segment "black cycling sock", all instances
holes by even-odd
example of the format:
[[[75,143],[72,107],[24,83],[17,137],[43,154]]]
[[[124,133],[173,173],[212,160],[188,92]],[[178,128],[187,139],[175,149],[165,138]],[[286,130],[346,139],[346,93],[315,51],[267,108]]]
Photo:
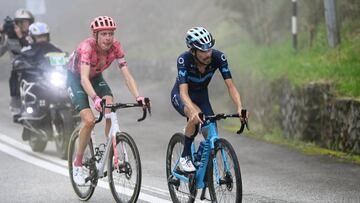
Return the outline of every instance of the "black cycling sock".
[[[194,139],[195,138],[190,138],[186,136],[185,135],[184,144],[184,149],[182,153],[182,157],[189,156],[191,155],[191,146]]]

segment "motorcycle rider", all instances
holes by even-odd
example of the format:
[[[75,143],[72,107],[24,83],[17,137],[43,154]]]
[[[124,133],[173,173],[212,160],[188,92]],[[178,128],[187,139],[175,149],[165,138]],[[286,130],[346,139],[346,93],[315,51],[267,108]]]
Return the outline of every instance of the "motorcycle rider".
[[[22,48],[29,45],[31,43],[31,39],[28,35],[28,30],[30,25],[34,22],[34,18],[33,14],[29,11],[24,9],[18,9],[14,15],[14,22],[12,19],[8,18],[6,23],[0,25],[0,57],[4,55],[8,51],[12,60],[14,57],[20,53]],[[13,114],[18,114],[20,111],[20,106],[19,89],[18,85],[19,77],[16,71],[12,70],[11,75],[9,81],[10,94],[11,98],[10,107]]]
[[[62,52],[62,50],[57,47],[50,42],[50,33],[48,25],[42,22],[36,22],[31,24],[29,28],[29,36],[32,38],[33,42],[32,44],[22,49],[21,53],[16,56],[13,62],[13,70],[17,75],[21,75],[21,78],[27,78],[26,69],[22,68],[23,63],[18,63],[18,61],[25,61],[33,67],[37,67],[41,65],[45,58],[45,55],[50,52]],[[21,114],[17,114],[13,116],[15,121]],[[18,74],[21,72],[23,74]],[[19,86],[19,84],[16,85]]]
[[[33,65],[39,65],[39,64],[44,58],[47,53],[52,52],[61,52],[63,51],[51,43],[50,42],[50,32],[49,28],[47,24],[42,22],[36,22],[32,24],[31,24],[29,28],[29,35],[32,39],[33,43],[32,44],[28,46],[23,48],[21,53],[18,57],[24,57],[29,60],[27,62],[31,63]]]

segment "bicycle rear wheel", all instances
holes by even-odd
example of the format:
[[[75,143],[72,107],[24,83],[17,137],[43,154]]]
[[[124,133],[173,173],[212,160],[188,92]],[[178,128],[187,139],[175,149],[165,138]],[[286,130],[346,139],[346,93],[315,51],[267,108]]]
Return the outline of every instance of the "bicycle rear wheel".
[[[79,128],[75,129],[71,137],[69,142],[68,153],[68,163],[69,175],[71,183],[76,194],[79,198],[80,200],[85,201],[89,200],[91,197],[94,191],[96,186],[97,180],[94,182],[88,181],[84,186],[80,186],[75,183],[73,179],[73,162],[75,158],[77,150],[79,140],[79,136],[80,128],[78,127]],[[84,163],[89,161],[94,155],[92,141],[90,141],[85,150],[83,158],[83,166],[86,166],[89,171],[91,171],[89,167],[89,165],[84,164]]]
[[[116,145],[118,161],[118,167],[116,170],[114,163],[114,149],[112,146],[110,151],[108,163],[108,176],[110,188],[113,196],[116,202],[136,202],[138,198],[140,192],[141,184],[141,162],[139,153],[136,145],[134,141],[128,133],[121,132],[116,134],[117,145]]]
[[[223,139],[218,139],[215,143],[214,156],[216,159],[220,179],[218,183],[216,179],[216,174],[215,167],[212,163],[208,166],[212,166],[212,170],[209,170],[208,177],[209,184],[208,185],[210,194],[212,201],[217,202],[222,202],[226,203],[235,202],[237,203],[242,202],[242,184],[240,168],[236,154],[232,146],[227,140]]]
[[[188,184],[173,176],[171,172],[174,170],[181,156],[183,149],[183,145],[184,135],[180,133],[175,133],[172,137],[169,142],[167,150],[166,159],[166,173],[168,182],[168,186],[171,198],[174,203],[190,203],[194,202],[196,195],[197,191],[194,184],[194,177],[191,184]]]

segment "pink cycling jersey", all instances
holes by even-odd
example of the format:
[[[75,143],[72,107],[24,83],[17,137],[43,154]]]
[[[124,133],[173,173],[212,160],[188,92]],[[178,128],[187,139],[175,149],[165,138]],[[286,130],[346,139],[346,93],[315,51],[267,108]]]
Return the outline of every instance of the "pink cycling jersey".
[[[100,58],[98,55],[96,48],[96,42],[95,38],[89,38],[80,43],[80,44],[76,50],[72,55],[69,61],[69,70],[76,74],[80,74],[80,70],[81,64],[85,64],[90,65],[90,79],[100,74],[111,65],[114,60],[117,60],[120,68],[126,65],[126,61],[124,57],[124,52],[121,45],[119,41],[114,41],[112,47],[108,50],[108,54],[106,58],[106,61],[102,67],[97,67],[99,66]]]

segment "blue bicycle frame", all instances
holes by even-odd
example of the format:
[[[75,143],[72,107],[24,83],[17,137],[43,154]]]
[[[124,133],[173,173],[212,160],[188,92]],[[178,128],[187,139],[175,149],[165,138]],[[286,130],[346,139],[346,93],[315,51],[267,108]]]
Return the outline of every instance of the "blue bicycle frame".
[[[204,178],[206,174],[206,170],[208,165],[208,161],[210,156],[210,154],[214,154],[214,149],[215,145],[214,144],[218,138],[218,134],[216,128],[216,124],[213,122],[209,122],[207,125],[202,128],[203,131],[206,130],[208,134],[207,138],[205,141],[205,143],[203,151],[201,155],[200,163],[195,165],[197,168],[195,176],[196,184],[196,189],[200,189],[205,187]],[[177,178],[184,182],[189,183],[189,178],[183,175],[178,173],[177,170],[179,162],[179,160],[178,159],[173,170],[172,171],[172,175]],[[215,173],[216,181],[217,184],[220,184],[220,179],[218,166],[217,162],[216,157],[213,157],[212,164],[213,162],[213,169]],[[230,171],[229,166],[224,152],[222,148],[221,154],[224,164],[226,171]],[[192,160],[196,160],[194,158],[195,152],[195,147],[194,142],[191,147]]]

